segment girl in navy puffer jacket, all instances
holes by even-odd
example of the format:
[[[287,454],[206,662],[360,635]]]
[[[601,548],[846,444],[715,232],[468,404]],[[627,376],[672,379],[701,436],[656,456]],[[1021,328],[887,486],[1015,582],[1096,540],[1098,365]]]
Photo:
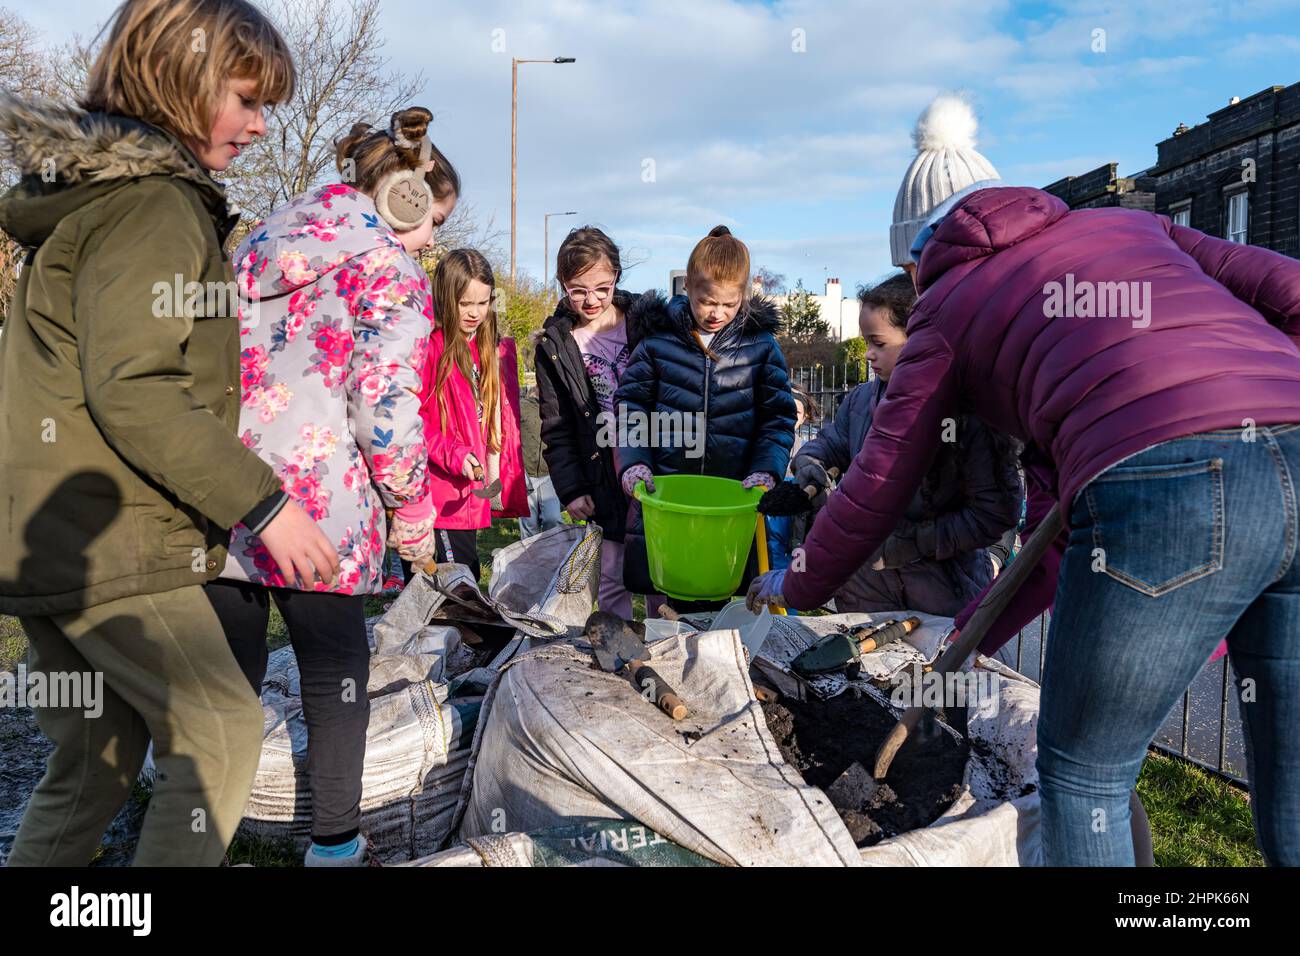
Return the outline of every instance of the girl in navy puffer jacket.
[[[647,314],[648,333],[634,353],[615,397],[618,410],[618,458],[624,490],[630,495],[640,480],[653,492],[653,476],[688,473],[740,479],[746,487],[773,487],[786,471],[794,435],[795,408],[785,360],[774,335],[780,321],[773,303],[757,297],[746,301],[750,264],[747,247],[720,225],[695,247],[687,264],[687,295],[652,304]],[[629,520],[628,550],[625,556],[625,582],[631,591],[653,591],[646,572],[639,504],[634,502]]]

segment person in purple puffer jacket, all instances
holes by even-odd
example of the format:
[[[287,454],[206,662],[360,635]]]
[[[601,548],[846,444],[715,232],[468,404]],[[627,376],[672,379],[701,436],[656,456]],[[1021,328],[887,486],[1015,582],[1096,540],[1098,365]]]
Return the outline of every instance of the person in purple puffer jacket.
[[[978,182],[937,206],[911,246],[919,298],[889,388],[859,453],[805,541],[805,562],[756,582],[753,591],[802,610],[820,605],[886,540],[938,448],[944,418],[966,411],[1027,444],[1022,460],[1029,490],[1028,534],[1056,501],[1067,516],[1067,529],[996,627],[1014,632],[1056,599],[1045,660],[1038,746],[1045,858],[1048,865],[1132,865],[1128,797],[1159,725],[1225,634],[1240,682],[1257,839],[1268,863],[1300,864],[1300,526],[1300,262],[1266,250],[1226,242],[1145,212],[1115,208],[1074,211],[1042,190]]]

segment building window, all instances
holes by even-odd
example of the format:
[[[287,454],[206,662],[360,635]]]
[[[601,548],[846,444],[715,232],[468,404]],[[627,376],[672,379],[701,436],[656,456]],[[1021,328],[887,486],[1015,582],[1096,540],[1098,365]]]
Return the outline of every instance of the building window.
[[[1170,216],[1174,225],[1183,226],[1190,226],[1191,200],[1187,200],[1170,206]]]
[[[1227,220],[1226,237],[1229,241],[1243,244],[1248,241],[1248,193],[1244,190],[1232,194],[1227,197]]]

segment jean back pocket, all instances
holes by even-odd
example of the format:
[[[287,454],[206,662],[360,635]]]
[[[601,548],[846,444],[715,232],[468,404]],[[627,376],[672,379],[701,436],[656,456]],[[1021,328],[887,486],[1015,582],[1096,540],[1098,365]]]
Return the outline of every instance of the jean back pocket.
[[[1095,558],[1101,558],[1099,568],[1115,580],[1155,598],[1223,568],[1224,554],[1224,500],[1222,459],[1216,458],[1190,462],[1110,468],[1087,485],[1082,493],[1091,522]]]

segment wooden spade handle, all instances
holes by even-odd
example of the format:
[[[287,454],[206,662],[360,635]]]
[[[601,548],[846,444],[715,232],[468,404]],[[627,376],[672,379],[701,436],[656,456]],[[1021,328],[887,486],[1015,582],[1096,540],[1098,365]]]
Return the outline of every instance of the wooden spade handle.
[[[820,490],[817,486],[809,484],[801,488],[809,499],[815,498]],[[832,467],[827,470],[827,474],[832,480],[836,480],[840,475],[840,470],[836,467]]]
[[[654,704],[673,720],[681,720],[689,714],[688,708],[667,682],[663,680],[653,668],[641,661],[633,661],[628,666],[632,681],[637,690],[643,692],[648,686],[654,695]]]
[[[1064,520],[1058,503],[1053,505],[1012,564],[996,578],[954,643],[947,648],[927,670],[943,674],[955,672],[976,648],[982,638],[1022,585],[1064,527]],[[913,705],[905,712],[878,749],[873,775],[877,781],[885,777],[895,756],[919,722],[927,708]]]

